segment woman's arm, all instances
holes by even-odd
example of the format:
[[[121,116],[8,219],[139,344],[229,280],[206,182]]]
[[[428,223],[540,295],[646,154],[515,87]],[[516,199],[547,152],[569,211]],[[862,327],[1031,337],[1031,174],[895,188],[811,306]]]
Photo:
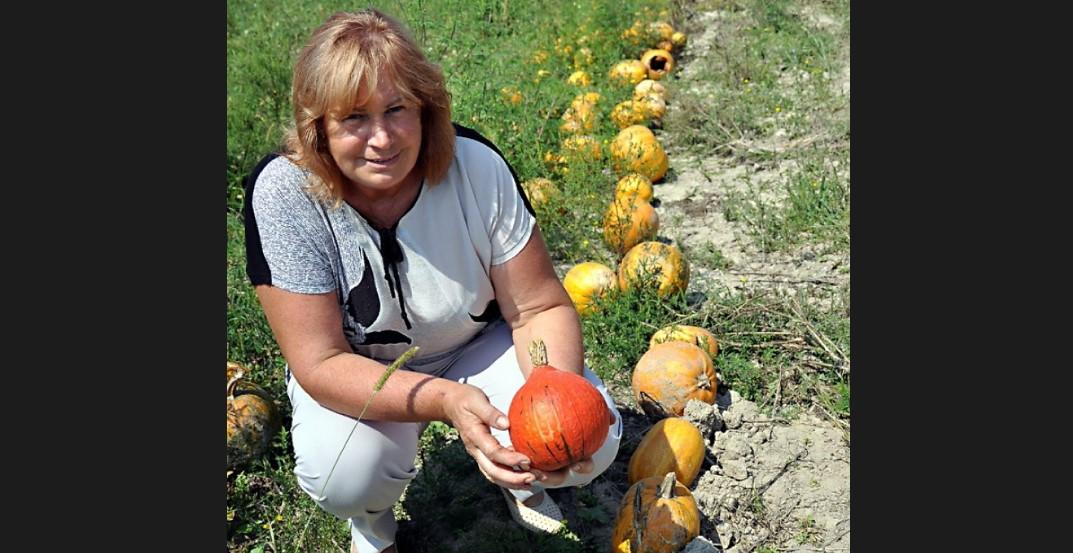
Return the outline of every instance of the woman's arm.
[[[359,415],[386,365],[353,353],[342,332],[341,312],[334,292],[323,294],[299,294],[264,284],[255,288],[269,323],[293,376],[310,396],[329,409],[355,417]],[[363,416],[363,420],[421,421],[446,420],[443,399],[457,383],[410,371],[397,371],[389,379]]]
[[[359,416],[377,381],[386,369],[385,365],[353,353],[342,332],[341,313],[334,292],[323,294],[300,294],[261,284],[256,290],[273,332],[292,373],[307,393],[325,407],[355,417]],[[477,461],[482,470],[502,486],[524,488],[534,477],[527,473],[511,471],[505,468],[527,464],[526,456],[505,448],[488,432],[487,425],[506,430],[506,417],[490,404],[485,394],[474,386],[406,370],[399,370],[392,374],[363,415],[363,420],[386,420],[404,422],[440,420],[449,423],[458,430],[468,451]]]
[[[549,364],[559,369],[581,374],[583,370],[584,354],[580,322],[576,311],[554,270],[547,248],[538,227],[534,226],[530,239],[522,251],[505,263],[491,268],[491,277],[501,311],[513,332],[513,339],[520,366],[527,380],[532,367],[528,351],[529,344],[536,338],[542,339],[547,347]]]

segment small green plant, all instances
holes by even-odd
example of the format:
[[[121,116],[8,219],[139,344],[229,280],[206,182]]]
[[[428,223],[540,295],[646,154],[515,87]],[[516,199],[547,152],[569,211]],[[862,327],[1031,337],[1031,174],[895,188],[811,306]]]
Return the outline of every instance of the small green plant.
[[[340,449],[333,464],[326,477],[320,493],[323,501],[323,494],[326,487],[334,472],[340,458],[358,425],[366,412],[373,399],[381,390],[390,376],[399,368],[412,359],[419,349],[419,347],[415,346],[409,349],[398,358],[386,367],[382,374],[374,385],[372,392],[364,404],[361,411],[356,419],[352,428]]]
[[[798,530],[795,538],[798,544],[804,545],[807,544],[819,545],[820,541],[819,536],[821,532],[816,526],[815,518],[810,514],[798,520]]]

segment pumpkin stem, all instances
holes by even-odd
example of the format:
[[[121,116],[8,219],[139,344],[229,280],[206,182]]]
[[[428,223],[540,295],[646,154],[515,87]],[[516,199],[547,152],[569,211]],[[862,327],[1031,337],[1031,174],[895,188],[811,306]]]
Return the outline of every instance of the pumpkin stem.
[[[234,398],[234,392],[238,382],[244,375],[244,370],[240,366],[232,377],[227,383],[227,399],[233,402]]]
[[[633,518],[632,522],[633,530],[633,534],[630,545],[631,551],[638,552],[642,551],[641,546],[643,542],[643,534],[645,527],[646,513],[643,512],[643,499],[642,497],[643,485],[638,485],[634,487],[635,494],[633,500]]]
[[[674,472],[669,472],[665,477],[659,488],[658,496],[663,499],[670,499],[675,497],[674,493],[676,485],[676,477]]]
[[[548,364],[546,347],[542,339],[538,338],[532,341],[529,347],[529,351],[531,362],[533,367],[543,366]]]

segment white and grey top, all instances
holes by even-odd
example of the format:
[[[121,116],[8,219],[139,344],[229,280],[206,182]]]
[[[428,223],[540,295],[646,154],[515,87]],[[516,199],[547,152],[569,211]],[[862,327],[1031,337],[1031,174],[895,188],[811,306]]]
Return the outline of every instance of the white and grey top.
[[[490,278],[490,268],[508,261],[526,246],[536,222],[533,212],[513,169],[494,145],[471,129],[456,125],[455,157],[443,181],[431,187],[424,181],[413,204],[392,229],[377,229],[346,202],[333,209],[331,204],[316,200],[306,190],[308,172],[276,153],[265,157],[246,180],[245,214],[247,274],[254,285],[266,284],[297,293],[316,294],[337,291],[343,318],[344,333],[354,352],[386,363],[394,360],[414,344],[422,349],[407,368],[434,374],[443,372],[482,332],[503,321]]]

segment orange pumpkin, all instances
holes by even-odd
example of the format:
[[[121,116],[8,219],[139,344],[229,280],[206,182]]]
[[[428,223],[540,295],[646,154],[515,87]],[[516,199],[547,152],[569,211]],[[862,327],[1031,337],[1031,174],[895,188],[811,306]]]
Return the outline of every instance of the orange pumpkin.
[[[591,456],[604,444],[613,418],[602,395],[590,382],[580,375],[548,365],[545,345],[538,339],[529,347],[533,368],[529,377],[512,399],[508,412],[510,438],[513,449],[529,457],[532,467],[546,471],[554,471]]]
[[[622,86],[634,86],[645,78],[648,73],[647,66],[640,60],[623,60],[616,63],[610,70],[608,74],[609,80],[614,84]]]
[[[603,224],[603,235],[605,242],[609,247],[621,256],[640,242],[655,239],[659,229],[659,218],[654,208],[646,201],[636,197],[632,198],[624,198],[616,197],[605,213]]]
[[[669,417],[660,420],[647,431],[630,459],[628,467],[628,483],[631,484],[648,477],[665,475],[669,472],[674,472],[677,480],[689,488],[699,473],[706,451],[706,445],[699,429],[685,418]]]
[[[649,179],[643,175],[638,173],[629,173],[621,178],[617,181],[614,193],[616,199],[631,199],[635,198],[647,202],[651,201],[654,195],[653,185]]]
[[[690,273],[689,266],[678,248],[661,242],[647,241],[636,245],[628,251],[620,262],[618,270],[619,288],[624,291],[636,286],[655,287],[661,297],[687,290]]]
[[[659,181],[666,174],[668,167],[668,159],[664,150],[652,131],[647,127],[640,125],[632,125],[622,129],[611,143],[610,148],[612,166],[619,176],[629,172],[635,172],[643,174],[653,182]]]
[[[594,309],[593,303],[596,298],[604,295],[609,291],[617,287],[617,281],[615,272],[605,265],[595,262],[583,262],[572,267],[564,277],[563,284],[575,307],[579,314],[590,314]]]
[[[643,479],[632,485],[621,501],[611,543],[613,553],[673,553],[681,550],[700,533],[700,514],[695,500],[687,487],[676,481],[674,473],[669,471],[664,477],[656,476]]]
[[[718,382],[711,357],[701,348],[693,344],[682,342],[666,342],[652,347],[642,355],[632,374],[631,388],[635,399],[645,413],[652,417],[681,416],[689,399],[694,399],[710,404],[714,403]]]
[[[670,325],[661,329],[654,333],[650,340],[650,347],[655,346],[657,344],[672,341],[678,341],[692,343],[699,346],[707,352],[714,361],[718,352],[718,343],[714,335],[709,331],[701,327],[685,325]]]
[[[657,48],[648,50],[640,58],[642,63],[646,69],[648,78],[656,80],[660,80],[674,69],[675,64],[673,56],[666,50]]]
[[[269,394],[264,390],[251,382],[244,380],[245,370],[241,365],[228,363],[228,370],[226,420],[227,424],[226,455],[227,468],[232,469],[261,455],[267,450],[273,438],[282,426],[282,421],[279,410]]]

